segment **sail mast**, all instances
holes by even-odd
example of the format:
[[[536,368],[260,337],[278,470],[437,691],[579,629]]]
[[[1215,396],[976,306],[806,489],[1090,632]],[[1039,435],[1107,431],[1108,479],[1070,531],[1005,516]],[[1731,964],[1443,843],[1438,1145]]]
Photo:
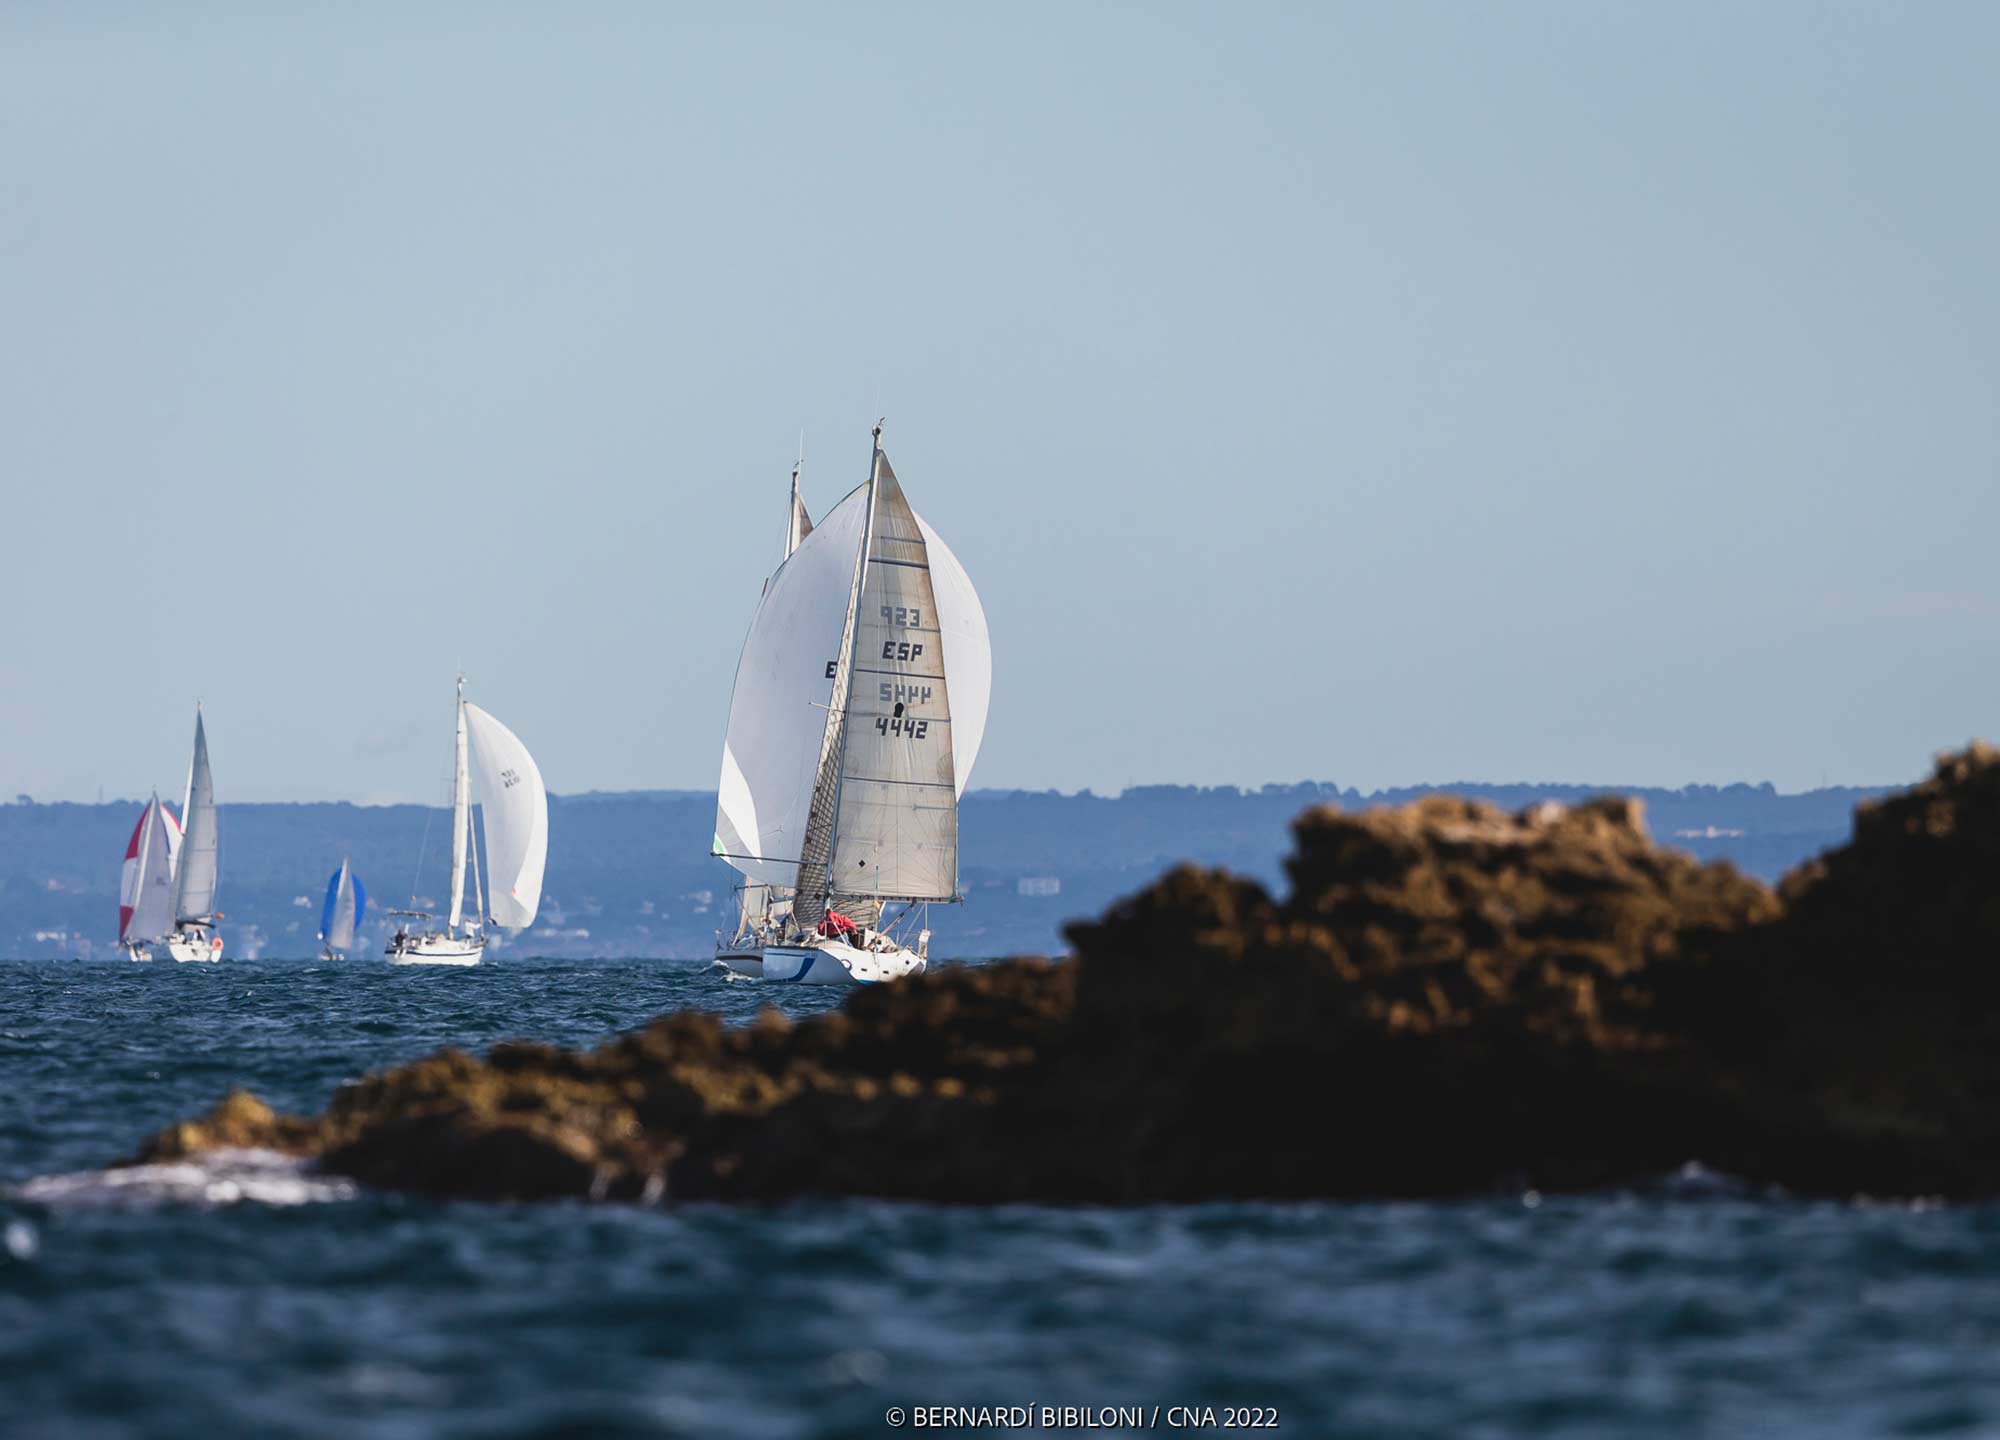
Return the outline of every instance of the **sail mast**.
[[[455,739],[451,881],[451,899],[447,933],[456,933],[462,917],[469,822],[469,774],[463,678],[462,674],[457,677],[457,695],[455,711]]]
[[[803,461],[802,442],[800,454],[791,472],[789,501],[787,507],[786,538],[783,558],[788,559],[797,548],[802,539],[798,521],[800,504],[799,493],[799,476]]]
[[[875,517],[875,480],[881,457],[880,441],[882,422],[879,418],[872,431],[873,444],[868,482],[869,494],[849,595],[836,680],[829,702],[828,715],[794,895],[794,922],[802,928],[814,928],[824,916],[830,880],[829,871],[837,822],[841,770],[844,766],[847,704],[855,658],[859,599],[864,584]]]

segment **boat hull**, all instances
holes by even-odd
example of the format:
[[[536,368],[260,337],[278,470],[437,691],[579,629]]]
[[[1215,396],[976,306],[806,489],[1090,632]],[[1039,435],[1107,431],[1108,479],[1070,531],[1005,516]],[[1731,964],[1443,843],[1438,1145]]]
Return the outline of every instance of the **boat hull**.
[[[207,931],[205,927],[197,926],[178,930],[166,937],[165,944],[170,957],[177,962],[215,962],[223,959],[223,942],[220,936]]]
[[[151,962],[154,958],[151,948],[146,945],[134,942],[123,942],[123,946],[130,960],[136,962]]]
[[[761,978],[771,982],[847,986],[881,983],[920,973],[926,969],[926,958],[918,952],[900,947],[885,951],[858,948],[840,940],[816,939],[802,944],[766,946],[762,953]]]
[[[763,947],[737,947],[717,950],[715,965],[730,972],[751,978],[764,979]]]
[[[481,963],[484,946],[484,939],[468,939],[436,934],[427,934],[420,936],[407,936],[392,940],[385,953],[389,964],[471,966]]]

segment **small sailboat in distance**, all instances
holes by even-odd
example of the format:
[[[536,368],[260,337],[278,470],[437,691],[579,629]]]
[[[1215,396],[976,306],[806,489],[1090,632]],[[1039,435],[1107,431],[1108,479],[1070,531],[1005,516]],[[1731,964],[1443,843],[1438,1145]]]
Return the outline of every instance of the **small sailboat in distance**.
[[[754,883],[790,889],[790,914],[765,937],[757,967],[765,980],[828,984],[873,983],[919,972],[927,966],[927,906],[959,901],[957,805],[983,737],[991,686],[991,653],[985,615],[970,580],[944,541],[911,508],[880,444],[877,424],[869,479],[827,513],[771,578],[745,641],[731,703],[712,851]]]
[[[133,829],[125,854],[120,890],[120,943],[132,961],[152,961],[152,946],[167,930],[180,840],[179,824],[154,793]]]
[[[354,943],[356,931],[366,912],[365,890],[358,876],[353,873],[349,860],[345,856],[340,867],[330,878],[318,933],[323,945],[321,958],[330,961],[342,960]]]
[[[463,675],[457,681],[449,912],[442,930],[433,925],[439,916],[412,908],[390,913],[424,923],[417,933],[401,924],[385,950],[391,964],[477,965],[483,956],[489,923],[516,930],[530,926],[538,910],[547,852],[547,796],[539,769],[519,738],[490,714],[465,700]],[[491,887],[491,905],[481,878],[479,837],[472,822],[476,780]],[[464,905],[468,860],[473,884],[473,911],[468,918]]]
[[[223,917],[214,908],[219,878],[219,851],[216,806],[202,711],[199,702],[186,794],[181,815],[183,838],[174,878],[171,931],[164,937],[168,952],[175,961],[219,961],[223,954],[223,940],[215,931],[215,922]]]

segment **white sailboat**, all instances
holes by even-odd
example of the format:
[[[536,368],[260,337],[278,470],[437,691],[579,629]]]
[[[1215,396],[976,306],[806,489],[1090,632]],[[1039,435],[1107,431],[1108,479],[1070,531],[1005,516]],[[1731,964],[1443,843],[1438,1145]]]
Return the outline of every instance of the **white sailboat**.
[[[949,547],[911,508],[881,446],[877,425],[869,480],[828,512],[768,581],[739,662],[722,765],[714,852],[755,884],[790,890],[790,913],[771,922],[754,962],[741,950],[729,965],[769,980],[832,984],[873,983],[919,972],[927,965],[927,906],[958,900],[957,806],[983,737],[991,686],[991,645],[977,593]]]
[[[345,952],[353,946],[356,929],[366,910],[365,888],[344,856],[341,866],[330,879],[322,914],[319,936],[323,946],[321,960],[336,961],[345,959]]]
[[[125,855],[120,890],[120,944],[133,961],[152,961],[154,945],[167,930],[181,833],[178,823],[154,793],[134,827]]]
[[[183,835],[172,889],[172,929],[165,937],[166,950],[174,960],[184,962],[219,961],[223,956],[223,942],[214,925],[222,916],[214,907],[219,879],[219,853],[217,815],[202,711],[199,703],[187,786],[181,816]]]
[[[463,675],[457,681],[450,907],[442,930],[435,928],[436,914],[412,909],[391,912],[425,924],[415,933],[402,924],[385,950],[391,964],[478,965],[486,945],[489,924],[517,930],[532,924],[539,905],[547,851],[547,796],[538,767],[518,737],[488,713],[465,700]],[[479,838],[471,821],[476,779],[492,893],[490,906],[481,880]],[[463,905],[468,859],[471,867],[475,906],[469,918]]]

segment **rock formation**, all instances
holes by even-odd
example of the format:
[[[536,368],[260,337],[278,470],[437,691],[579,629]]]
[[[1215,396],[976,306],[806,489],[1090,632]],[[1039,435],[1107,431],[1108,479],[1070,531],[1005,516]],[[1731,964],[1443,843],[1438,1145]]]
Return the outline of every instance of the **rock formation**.
[[[1993,1194],[2000,936],[2000,753],[1978,747],[1943,759],[1931,780],[1858,812],[1853,842],[1789,876],[1778,891],[1651,843],[1635,803],[1613,799],[1513,813],[1445,797],[1356,815],[1316,808],[1297,819],[1288,898],[1223,872],[1182,866],[1070,934],[1075,958],[951,968],[853,994],[843,1010],[794,1024],[773,1011],[740,1030],[698,1013],[675,1014],[587,1053],[511,1043],[480,1060],[451,1050],[347,1086],[319,1118],[278,1116],[244,1094],[147,1142],[144,1160],[254,1143],[314,1157],[323,1168],[375,1185],[454,1196],[765,1199],[813,1192],[987,1202],[1450,1194],[1516,1183],[1555,1189],[1634,1181],[1697,1158],[1742,1176],[1832,1192]]]

